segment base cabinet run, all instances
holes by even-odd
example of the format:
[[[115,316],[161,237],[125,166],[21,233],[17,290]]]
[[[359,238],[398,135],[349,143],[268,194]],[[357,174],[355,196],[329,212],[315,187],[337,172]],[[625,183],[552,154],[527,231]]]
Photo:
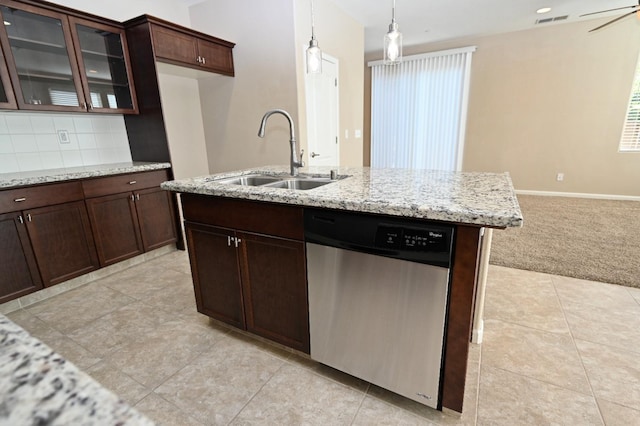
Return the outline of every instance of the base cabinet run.
[[[168,175],[165,170],[120,175],[83,181],[83,186],[88,210],[101,267],[109,265],[176,241],[177,237],[170,194],[159,187],[161,182],[168,180]]]
[[[308,302],[306,281],[304,244],[302,240],[302,210],[298,208],[183,194],[182,198],[186,233],[197,304],[199,312],[255,334],[309,354]],[[273,224],[282,222],[291,228],[282,233],[273,228]],[[299,224],[286,219],[298,216]],[[286,212],[284,216],[277,216],[279,212]]]

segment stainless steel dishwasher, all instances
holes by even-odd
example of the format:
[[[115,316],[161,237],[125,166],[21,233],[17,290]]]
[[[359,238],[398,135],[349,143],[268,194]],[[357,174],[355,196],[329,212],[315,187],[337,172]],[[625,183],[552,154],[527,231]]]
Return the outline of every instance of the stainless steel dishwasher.
[[[311,358],[431,407],[441,409],[440,388],[444,333],[454,228],[425,221],[319,209],[306,209],[304,214],[309,294]]]

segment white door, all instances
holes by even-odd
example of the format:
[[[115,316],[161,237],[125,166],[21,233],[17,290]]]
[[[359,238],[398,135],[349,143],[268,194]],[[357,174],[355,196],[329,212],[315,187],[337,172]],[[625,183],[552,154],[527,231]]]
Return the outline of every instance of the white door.
[[[339,166],[339,147],[338,130],[339,126],[338,119],[339,115],[338,104],[339,97],[338,86],[338,60],[323,52],[322,74],[305,74],[305,78],[307,121],[307,143],[308,151],[306,157],[307,164],[311,166]]]

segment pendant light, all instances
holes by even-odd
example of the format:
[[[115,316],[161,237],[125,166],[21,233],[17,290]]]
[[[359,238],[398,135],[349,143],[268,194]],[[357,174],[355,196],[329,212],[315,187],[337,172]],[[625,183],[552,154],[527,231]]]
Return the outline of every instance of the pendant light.
[[[315,37],[314,26],[314,17],[313,0],[311,0],[311,39],[308,46],[306,50],[306,63],[307,73],[322,73],[322,52],[319,47],[317,41]]]
[[[398,25],[395,19],[395,8],[396,2],[393,0],[392,16],[392,20],[387,33],[384,38],[384,58],[383,63],[386,65],[392,65],[401,62],[402,58],[402,34],[398,30]]]

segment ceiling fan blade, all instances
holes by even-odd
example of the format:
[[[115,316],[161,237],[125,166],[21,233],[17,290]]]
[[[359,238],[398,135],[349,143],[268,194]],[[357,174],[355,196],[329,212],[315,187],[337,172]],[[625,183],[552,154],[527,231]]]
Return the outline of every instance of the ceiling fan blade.
[[[598,12],[587,13],[585,14],[579,15],[579,17],[582,17],[597,14],[604,13],[612,11],[627,9],[631,8],[635,8],[640,7],[637,5],[632,5],[634,6],[629,6],[611,9],[598,11]]]
[[[619,17],[612,20],[589,31],[590,32],[596,31],[600,29],[618,21],[624,18],[632,15],[636,13],[635,9],[634,11],[624,14]]]

